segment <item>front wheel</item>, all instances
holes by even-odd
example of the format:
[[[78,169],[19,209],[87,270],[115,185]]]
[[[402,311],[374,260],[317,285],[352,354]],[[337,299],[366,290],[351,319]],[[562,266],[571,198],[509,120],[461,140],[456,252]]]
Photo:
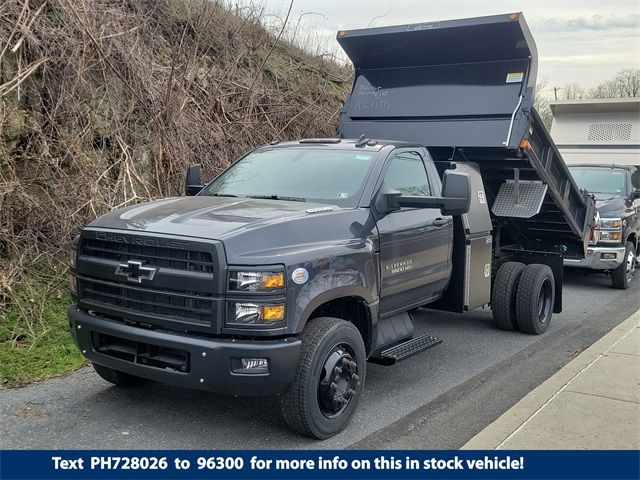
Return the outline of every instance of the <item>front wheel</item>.
[[[625,290],[629,288],[631,280],[635,272],[636,264],[636,258],[634,246],[632,242],[626,242],[624,260],[622,264],[611,272],[612,286],[617,289],[621,289]]]
[[[366,357],[365,348],[360,333],[354,325],[344,320],[326,317],[321,317],[309,321],[301,336],[302,344],[301,351],[293,383],[282,396],[281,407],[284,419],[291,429],[303,435],[319,439],[326,439],[342,431],[353,416],[362,393],[366,370]]]

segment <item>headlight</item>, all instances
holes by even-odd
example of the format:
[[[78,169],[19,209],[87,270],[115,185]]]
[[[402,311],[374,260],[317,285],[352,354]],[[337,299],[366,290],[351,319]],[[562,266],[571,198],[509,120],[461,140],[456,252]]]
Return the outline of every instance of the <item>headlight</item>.
[[[237,302],[232,305],[231,319],[227,321],[227,325],[242,326],[272,326],[285,320],[285,308],[284,304],[264,304]]]
[[[611,241],[620,242],[621,240],[621,232],[619,231],[600,231],[600,241]]]
[[[229,289],[233,291],[260,292],[268,292],[278,290],[284,288],[284,272],[260,272],[236,271],[231,273]]]
[[[600,221],[600,228],[603,229],[621,229],[622,227],[622,222],[620,218],[602,218]]]
[[[599,231],[598,241],[605,242],[621,242],[622,236],[622,222],[621,218],[600,218],[598,227]]]

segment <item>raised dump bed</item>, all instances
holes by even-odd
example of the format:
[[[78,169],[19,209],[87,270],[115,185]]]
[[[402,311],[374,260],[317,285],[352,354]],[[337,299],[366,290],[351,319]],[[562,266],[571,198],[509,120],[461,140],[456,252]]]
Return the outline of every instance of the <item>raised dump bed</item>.
[[[500,255],[501,249],[516,249],[542,252],[583,254],[589,239],[595,205],[586,192],[579,190],[555,145],[533,105],[537,66],[536,46],[522,14],[515,14],[338,32],[337,40],[356,67],[352,91],[341,111],[339,134],[342,138],[357,138],[363,135],[370,138],[403,140],[426,145],[440,169],[450,167],[453,162],[473,162],[479,165],[491,214],[494,236],[494,255]]]

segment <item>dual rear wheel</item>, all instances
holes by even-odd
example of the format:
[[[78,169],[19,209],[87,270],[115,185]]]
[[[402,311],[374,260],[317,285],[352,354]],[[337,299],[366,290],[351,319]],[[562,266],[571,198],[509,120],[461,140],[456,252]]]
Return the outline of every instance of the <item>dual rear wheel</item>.
[[[499,267],[494,281],[492,293],[492,310],[495,323],[501,330],[519,330],[526,333],[541,334],[547,330],[553,313],[553,307],[555,300],[555,283],[552,270],[546,265],[538,264],[531,264],[527,265],[516,262],[506,262]]]

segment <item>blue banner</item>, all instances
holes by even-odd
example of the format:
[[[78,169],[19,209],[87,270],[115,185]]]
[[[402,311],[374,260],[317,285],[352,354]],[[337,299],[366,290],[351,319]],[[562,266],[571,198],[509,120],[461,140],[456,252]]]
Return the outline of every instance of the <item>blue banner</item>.
[[[197,479],[202,478],[225,479],[397,479],[589,479],[640,479],[640,452],[636,451],[361,451],[357,450],[345,451],[330,450],[318,451],[134,451],[128,450],[28,451],[0,450],[0,480],[25,479]]]

